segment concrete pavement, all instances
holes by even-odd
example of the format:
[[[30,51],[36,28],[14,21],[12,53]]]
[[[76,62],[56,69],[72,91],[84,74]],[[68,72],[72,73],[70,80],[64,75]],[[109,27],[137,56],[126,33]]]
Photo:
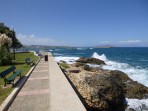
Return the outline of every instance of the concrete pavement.
[[[41,59],[37,66],[35,68],[25,84],[9,108],[8,111],[49,111],[49,99],[50,101],[49,92],[49,63],[44,61],[44,59]]]
[[[52,65],[49,65],[50,82],[50,111],[86,111],[86,110],[76,93],[72,87],[63,73],[56,62],[52,55],[49,55],[49,63]]]
[[[45,59],[43,58],[42,58],[33,71],[25,84],[22,88],[9,108],[8,111],[86,111],[85,107],[84,106],[75,92],[65,76],[54,59],[51,53],[49,53],[48,56],[48,62],[43,60]]]

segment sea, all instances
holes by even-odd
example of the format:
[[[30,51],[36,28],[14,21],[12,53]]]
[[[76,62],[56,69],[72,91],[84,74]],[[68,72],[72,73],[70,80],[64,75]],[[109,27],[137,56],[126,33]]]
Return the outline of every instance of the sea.
[[[143,84],[148,87],[148,48],[143,48],[139,47],[141,48],[85,48],[67,49],[62,48],[60,49],[51,49],[48,51],[52,52],[52,53],[56,60],[57,61],[63,60],[70,64],[81,57],[92,57],[100,59],[104,61],[105,61],[106,65],[102,66],[103,69],[114,70],[119,70],[125,72],[129,77],[138,82]],[[101,67],[97,65],[95,66],[94,64],[94,67]]]
[[[70,64],[74,62],[81,57],[92,57],[100,59],[104,61],[105,61],[106,65],[100,67],[104,68],[102,69],[115,70],[119,70],[125,72],[129,77],[135,81],[137,81],[142,84],[148,87],[148,47],[135,47],[129,48],[131,47],[113,48],[100,48],[84,47],[80,47],[78,48],[72,48],[74,49],[66,48],[61,48],[51,49],[49,50],[53,55],[58,62],[61,60],[63,60]],[[137,111],[148,111],[148,99],[132,99],[126,98],[128,104],[128,108],[131,108],[136,110]],[[99,67],[101,66],[95,65],[91,65],[95,67]]]
[[[48,50],[48,51],[52,53],[55,58],[55,59],[58,63],[61,60],[63,60],[70,64],[75,62],[75,61],[81,57],[92,57],[100,59],[104,61],[105,61],[106,65],[101,66],[97,65],[92,65],[92,67],[100,67],[104,69],[113,70],[119,70],[125,72],[129,77],[135,81],[137,81],[142,84],[148,87],[148,47],[122,47],[106,48],[102,48],[84,47],[80,47],[76,48],[52,48]],[[148,111],[148,99],[132,99],[126,98],[128,104],[128,108],[131,108],[136,110],[137,111]]]

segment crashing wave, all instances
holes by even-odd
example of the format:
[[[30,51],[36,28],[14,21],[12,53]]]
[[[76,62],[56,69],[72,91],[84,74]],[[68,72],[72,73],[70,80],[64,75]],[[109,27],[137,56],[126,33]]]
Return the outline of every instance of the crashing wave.
[[[96,52],[94,52],[92,56],[92,57],[102,60],[107,64],[101,67],[104,69],[113,70],[119,70],[124,72],[125,73],[131,78],[136,81],[138,81],[138,82],[143,84],[148,87],[148,69],[144,69],[139,67],[133,67],[126,63],[122,63],[108,60],[104,54],[100,55]]]
[[[92,56],[94,58],[96,58],[104,61],[104,62],[108,61],[105,55],[104,54],[100,55],[96,52],[94,52]]]
[[[126,99],[128,102],[128,109],[133,109],[137,111],[148,111],[148,99],[140,99],[142,100],[136,99],[130,99],[126,98]]]
[[[128,75],[128,76],[134,80],[139,82],[140,83],[145,84],[143,85],[148,86],[148,69],[144,69],[139,67],[133,67],[126,63],[122,63],[108,60],[106,56],[105,55],[105,54],[100,55],[96,52],[94,52],[92,56],[94,58],[96,58],[102,60],[107,64],[100,67],[104,68],[102,69],[114,70],[118,70],[122,71]],[[126,99],[128,103],[128,108],[131,108],[137,111],[147,111],[148,109],[148,99],[140,99],[142,100],[136,99],[130,99],[126,98]],[[75,61],[79,59],[79,57],[67,57],[59,56],[54,59],[58,62],[62,61],[61,60],[66,62],[70,64],[74,63]],[[97,64],[95,67],[99,67]]]
[[[79,57],[69,57],[57,56],[59,57],[54,57],[57,62],[64,61],[69,64],[71,64],[75,62],[75,61],[79,59]]]

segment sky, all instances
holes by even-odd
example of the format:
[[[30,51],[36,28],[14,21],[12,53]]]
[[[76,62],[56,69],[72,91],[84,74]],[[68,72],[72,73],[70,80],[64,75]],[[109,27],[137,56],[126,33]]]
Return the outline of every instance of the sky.
[[[115,46],[136,47],[148,47],[148,0],[0,0],[0,22],[2,22],[7,26],[11,28],[14,27],[17,37],[21,42],[22,44],[27,45],[47,45],[56,46],[54,45],[63,46],[90,46],[111,45]]]

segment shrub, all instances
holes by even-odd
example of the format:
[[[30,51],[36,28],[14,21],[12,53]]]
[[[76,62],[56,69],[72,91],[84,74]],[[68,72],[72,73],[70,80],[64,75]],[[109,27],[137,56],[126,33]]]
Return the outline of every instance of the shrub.
[[[69,66],[67,63],[66,63],[60,63],[59,65],[65,69],[70,67]]]
[[[10,65],[12,63],[12,59],[11,55],[8,51],[6,47],[0,47],[0,65]]]

